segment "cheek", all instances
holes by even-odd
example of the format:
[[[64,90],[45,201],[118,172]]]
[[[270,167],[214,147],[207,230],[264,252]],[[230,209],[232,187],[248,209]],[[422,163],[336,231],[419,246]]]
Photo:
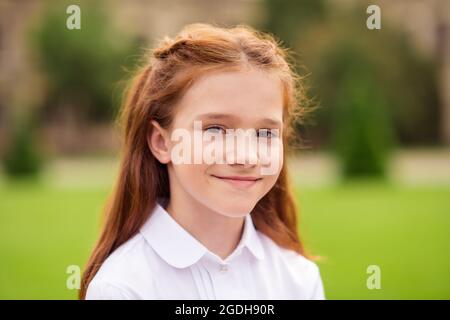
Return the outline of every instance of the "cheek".
[[[282,167],[283,167],[284,157],[284,148],[283,143],[280,143],[279,150],[278,148],[280,163],[279,169],[280,167],[280,169],[278,173],[280,172]]]
[[[271,177],[273,176],[278,177],[279,173],[280,173],[283,166],[283,160],[284,154],[282,141],[277,139],[273,141],[270,145],[263,145],[264,147],[260,149],[259,157],[261,162],[260,171],[261,176],[266,176],[267,180],[272,181]]]
[[[269,163],[264,169],[262,167],[262,172],[268,173],[265,175],[263,187],[265,193],[269,192],[271,188],[275,185],[276,181],[277,181],[283,167],[284,161],[284,154],[283,145],[281,142],[276,149],[271,149],[271,155]]]
[[[267,193],[273,188],[276,183],[278,179],[280,171],[276,174],[267,176],[263,179],[263,192],[261,193],[264,193],[263,196]]]
[[[197,190],[203,188],[207,182],[206,178],[206,174],[207,166],[200,164],[187,164],[185,165],[174,165],[174,171],[180,184],[183,185],[184,189],[191,190],[195,189]]]

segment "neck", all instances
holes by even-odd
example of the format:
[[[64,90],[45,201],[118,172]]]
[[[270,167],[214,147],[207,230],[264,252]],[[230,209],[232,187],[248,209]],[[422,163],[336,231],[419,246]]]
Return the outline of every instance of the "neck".
[[[171,189],[171,196],[166,208],[166,210],[177,222],[181,226],[201,243],[210,251],[224,260],[230,255],[238,245],[241,238],[245,221],[244,217],[235,218],[226,216],[210,209],[194,199],[190,195],[184,194],[178,190],[174,193]]]

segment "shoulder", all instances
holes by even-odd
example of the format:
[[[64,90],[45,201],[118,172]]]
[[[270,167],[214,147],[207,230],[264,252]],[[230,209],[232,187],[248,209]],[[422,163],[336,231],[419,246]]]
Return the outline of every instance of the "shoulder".
[[[148,295],[148,289],[151,290],[154,277],[152,263],[152,255],[154,254],[150,246],[148,246],[145,240],[140,233],[138,233],[119,247],[105,260],[95,276],[88,285],[86,296],[86,300],[97,299],[138,299],[144,295]],[[147,291],[145,292],[141,291],[144,287]]]
[[[300,288],[301,288],[305,298],[310,299],[325,299],[323,285],[319,268],[317,264],[304,256],[297,252],[280,246],[269,237],[258,231],[263,246],[268,257],[279,271],[284,275],[285,279]]]

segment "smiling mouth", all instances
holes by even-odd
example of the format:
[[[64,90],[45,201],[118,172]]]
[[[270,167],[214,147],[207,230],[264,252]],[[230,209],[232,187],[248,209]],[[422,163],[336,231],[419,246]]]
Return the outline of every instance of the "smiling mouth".
[[[254,185],[259,181],[263,179],[261,178],[254,177],[236,176],[219,176],[213,175],[211,176],[215,178],[221,180],[230,184],[236,187],[243,188],[248,188]]]

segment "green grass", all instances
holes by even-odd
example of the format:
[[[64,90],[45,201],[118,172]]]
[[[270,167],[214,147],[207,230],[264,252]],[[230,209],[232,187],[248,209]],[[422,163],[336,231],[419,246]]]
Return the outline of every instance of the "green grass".
[[[69,265],[75,265],[84,266],[99,226],[99,217],[104,199],[108,193],[104,190],[59,189],[33,184],[21,184],[0,187],[0,299],[65,299],[76,298],[77,292],[66,289],[66,270]]]
[[[313,253],[318,254],[324,258],[319,264],[326,289],[327,299],[347,299],[351,298],[370,299],[450,299],[450,187],[402,187],[380,183],[360,182],[322,189],[310,190],[296,190],[302,210],[301,230]],[[365,284],[368,276],[366,272],[368,265],[378,265],[381,269],[381,290],[369,290]]]
[[[314,253],[325,258],[319,263],[328,299],[360,298],[364,299],[435,298],[450,298],[450,187],[429,187],[411,188],[395,186],[378,182],[370,183],[362,182],[322,188],[295,188],[301,208],[301,227],[303,236]],[[82,188],[58,187],[34,183],[6,184],[0,184],[0,298],[59,299],[71,299],[76,297],[76,292],[66,289],[67,265],[84,265],[98,230],[99,215],[108,191],[106,187]],[[366,286],[366,268],[370,265],[378,265],[381,269],[381,290],[368,290]]]

